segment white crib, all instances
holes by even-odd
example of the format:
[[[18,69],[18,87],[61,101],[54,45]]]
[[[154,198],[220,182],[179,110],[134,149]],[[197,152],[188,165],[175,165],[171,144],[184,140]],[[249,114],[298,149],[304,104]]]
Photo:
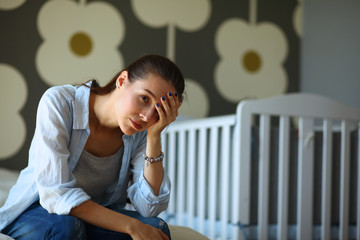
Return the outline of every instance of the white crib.
[[[224,116],[182,121],[172,124],[163,134],[163,148],[166,155],[165,166],[172,182],[172,192],[169,208],[162,216],[172,224],[191,227],[212,239],[326,239],[360,239],[360,157],[358,152],[360,148],[359,134],[360,110],[348,107],[326,98],[312,94],[288,94],[261,100],[244,100],[238,106],[235,114]],[[291,139],[295,132],[298,137],[296,141],[296,159],[293,159],[294,143]],[[319,133],[321,140],[320,158],[316,157],[319,147],[314,138],[319,138]],[[315,213],[320,213],[319,224],[314,219]],[[294,223],[289,220],[290,212],[296,217]],[[339,221],[338,225],[331,220],[335,214]],[[339,141],[334,141],[334,134],[341,136]],[[333,188],[335,182],[339,182],[339,190]],[[320,174],[313,169],[320,164]],[[341,170],[334,169],[338,160]],[[333,151],[339,147],[339,157]],[[270,223],[269,219],[275,216],[275,222]],[[350,199],[357,204],[349,205]],[[271,137],[275,130],[277,138]],[[339,197],[334,196],[334,192],[339,192]],[[349,219],[349,211],[351,211],[351,223]],[[322,206],[319,210],[313,206]],[[272,157],[277,152],[276,159]],[[297,169],[294,175],[292,169]]]

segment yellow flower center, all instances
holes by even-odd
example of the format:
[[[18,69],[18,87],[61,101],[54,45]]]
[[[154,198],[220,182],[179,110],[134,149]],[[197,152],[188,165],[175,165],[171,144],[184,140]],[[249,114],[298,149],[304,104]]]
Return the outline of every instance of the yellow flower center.
[[[71,51],[76,55],[83,57],[87,55],[92,51],[93,45],[92,41],[89,35],[85,33],[81,32],[77,32],[70,38],[70,42],[69,43]]]
[[[244,67],[248,72],[253,73],[258,72],[261,67],[261,60],[260,55],[256,52],[252,50],[248,51],[243,55],[243,57],[242,62]]]

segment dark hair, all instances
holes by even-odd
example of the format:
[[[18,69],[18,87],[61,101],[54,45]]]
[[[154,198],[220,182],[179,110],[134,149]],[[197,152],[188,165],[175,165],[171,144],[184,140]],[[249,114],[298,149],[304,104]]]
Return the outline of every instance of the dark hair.
[[[120,74],[124,71],[128,71],[129,82],[132,83],[137,80],[146,78],[150,73],[155,74],[159,76],[166,81],[171,82],[177,92],[179,100],[182,101],[184,92],[185,84],[184,78],[179,68],[172,61],[165,57],[157,55],[145,55],[136,60],[124,69],[115,75],[105,86],[101,87],[96,80],[93,80],[90,88],[92,92],[100,95],[104,95],[109,93],[113,91],[116,87],[116,81]]]

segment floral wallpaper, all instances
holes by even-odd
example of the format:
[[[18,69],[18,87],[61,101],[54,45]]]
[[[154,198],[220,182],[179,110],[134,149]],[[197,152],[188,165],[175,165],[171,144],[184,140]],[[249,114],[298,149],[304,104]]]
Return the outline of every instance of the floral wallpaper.
[[[302,2],[298,0],[141,0],[46,0],[1,0],[0,5],[0,51],[1,109],[2,115],[0,129],[0,166],[12,169],[21,169],[26,166],[28,149],[34,132],[36,108],[39,100],[44,91],[53,85],[78,84],[94,78],[104,85],[115,74],[125,66],[143,54],[154,53],[170,57],[182,70],[186,80],[186,98],[180,111],[182,115],[196,118],[234,113],[237,103],[245,98],[263,98],[287,92],[299,92],[300,49],[302,14]]]

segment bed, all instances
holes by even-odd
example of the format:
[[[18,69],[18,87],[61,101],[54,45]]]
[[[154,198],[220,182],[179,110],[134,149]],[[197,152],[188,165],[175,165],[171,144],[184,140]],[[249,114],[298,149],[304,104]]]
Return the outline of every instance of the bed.
[[[319,95],[302,93],[293,93],[260,100],[244,100],[239,103],[234,114],[200,119],[192,119],[175,122],[163,132],[162,145],[166,157],[164,161],[165,168],[172,182],[172,191],[168,210],[159,215],[169,223],[174,240],[181,239],[299,239],[360,239],[360,163],[359,151],[360,147],[359,134],[360,111]]]
[[[173,188],[169,208],[162,216],[171,224],[190,227],[212,239],[360,239],[360,219],[359,132],[360,110],[348,107],[328,98],[313,94],[293,93],[260,100],[244,100],[240,102],[234,114],[230,115],[183,121],[172,124],[164,133],[162,146],[167,157],[165,161],[166,170],[171,178]]]

